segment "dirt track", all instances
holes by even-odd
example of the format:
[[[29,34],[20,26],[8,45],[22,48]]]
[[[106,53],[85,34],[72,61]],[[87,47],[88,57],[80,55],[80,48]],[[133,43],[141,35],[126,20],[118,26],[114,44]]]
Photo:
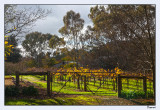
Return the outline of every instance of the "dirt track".
[[[5,88],[7,86],[14,85],[14,84],[11,78],[6,78],[5,81]]]

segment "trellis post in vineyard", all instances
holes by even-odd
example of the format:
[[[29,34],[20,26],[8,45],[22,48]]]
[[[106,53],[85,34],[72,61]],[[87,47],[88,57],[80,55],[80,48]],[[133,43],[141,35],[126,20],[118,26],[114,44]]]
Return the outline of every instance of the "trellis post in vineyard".
[[[108,76],[107,79],[107,89],[109,85],[108,84]]]
[[[103,89],[104,87],[104,75],[102,76],[103,80]]]
[[[82,88],[83,78],[81,74],[81,76],[81,89],[84,89]]]
[[[95,74],[94,77],[94,85],[95,87],[95,82],[96,82],[95,78]]]
[[[84,91],[87,91],[87,87],[86,80],[86,75],[84,75]]]
[[[78,76],[77,81],[77,88],[80,89],[80,85],[79,78],[80,75],[77,73],[77,78]]]
[[[100,81],[100,88],[101,86],[101,77],[99,77]]]
[[[46,75],[45,74],[43,80],[46,81],[45,78]]]
[[[66,87],[66,83],[67,79],[66,80],[67,74],[65,74],[65,85]]]
[[[73,76],[74,83],[75,85],[75,73]]]

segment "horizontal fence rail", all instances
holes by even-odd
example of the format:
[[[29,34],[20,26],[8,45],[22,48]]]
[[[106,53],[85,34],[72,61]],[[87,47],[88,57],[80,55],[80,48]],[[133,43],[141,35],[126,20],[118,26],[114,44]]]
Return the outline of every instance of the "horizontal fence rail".
[[[147,95],[147,77],[145,76],[141,77],[140,75],[140,77],[136,76],[121,76],[119,73],[118,78],[118,97],[120,97],[121,96],[122,84],[127,85],[122,88],[131,89],[136,89],[136,88],[130,87],[128,87],[132,85],[133,87],[133,84],[129,84],[129,79],[135,79],[135,82],[137,79],[136,85],[135,85],[137,88],[139,91],[139,87],[144,87],[142,89],[145,93],[145,98]],[[138,79],[139,79],[143,80],[141,82],[142,86],[140,85],[138,85]],[[127,79],[123,81],[125,81],[128,83],[122,83],[122,79]],[[151,88],[150,89],[151,91]]]
[[[24,75],[47,75],[49,73],[47,72],[26,72],[24,73],[17,73],[15,74]]]

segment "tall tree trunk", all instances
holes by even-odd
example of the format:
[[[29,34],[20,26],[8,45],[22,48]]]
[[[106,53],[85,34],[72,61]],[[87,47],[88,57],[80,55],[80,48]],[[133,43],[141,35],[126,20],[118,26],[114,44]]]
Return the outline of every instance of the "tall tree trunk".
[[[153,74],[153,84],[154,96],[154,100],[155,98],[155,91],[156,93],[155,88],[155,75],[156,77],[155,72],[155,63],[154,58],[155,54],[153,50],[154,47],[153,46],[152,38],[151,35],[149,22],[148,15],[147,7],[146,6],[144,7],[145,11],[147,23],[147,25],[148,31],[147,29],[148,33],[149,40],[150,46],[150,55],[151,63],[151,67]]]

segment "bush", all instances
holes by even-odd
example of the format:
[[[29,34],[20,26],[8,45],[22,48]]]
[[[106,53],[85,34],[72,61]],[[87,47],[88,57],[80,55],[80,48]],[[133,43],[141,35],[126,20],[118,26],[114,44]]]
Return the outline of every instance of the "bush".
[[[31,68],[32,67],[36,67],[36,61],[33,59],[31,59],[26,62],[26,66]]]
[[[126,91],[122,90],[121,93],[120,97],[128,99],[132,99],[145,98],[145,92],[143,91]],[[153,91],[149,92],[146,93],[148,99],[149,98],[154,98],[153,95]]]
[[[147,98],[154,98],[153,93],[153,91],[149,92],[147,92]]]
[[[36,88],[33,87],[35,86],[30,86],[28,87],[23,87],[22,89],[22,93],[23,95],[32,96],[38,95],[38,89]]]
[[[133,97],[138,98],[145,98],[145,92],[143,91],[135,91],[135,96]]]
[[[19,95],[19,89],[17,87],[13,86],[9,86],[5,88],[5,96],[15,96]]]
[[[50,67],[54,66],[57,62],[55,58],[50,58],[45,60],[47,60],[46,63],[47,61],[47,66]]]
[[[145,98],[145,92],[143,91],[123,91],[122,89],[120,97],[128,99],[134,99],[141,98]]]
[[[64,67],[66,69],[76,67],[76,63],[68,63],[70,64],[61,65],[61,67]]]

